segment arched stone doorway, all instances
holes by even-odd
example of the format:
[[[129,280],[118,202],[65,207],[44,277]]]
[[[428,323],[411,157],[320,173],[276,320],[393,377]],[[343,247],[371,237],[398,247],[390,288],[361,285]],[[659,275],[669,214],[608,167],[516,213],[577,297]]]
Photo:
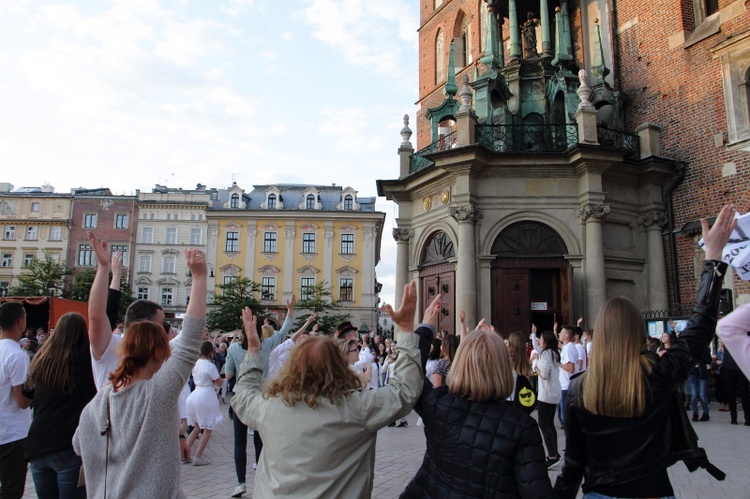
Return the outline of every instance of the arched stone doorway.
[[[441,313],[439,314],[437,327],[438,331],[444,330],[451,334],[455,334],[455,252],[453,241],[445,232],[438,231],[431,235],[424,247],[420,260],[420,268],[419,272],[423,307],[427,306],[439,292],[442,296],[441,301]]]
[[[561,325],[570,323],[570,306],[572,269],[565,259],[567,249],[561,237],[547,225],[538,222],[525,221],[511,224],[499,234],[493,243],[491,251],[496,257],[492,265],[492,324],[504,337],[516,330],[529,335],[532,322],[540,331],[551,330],[555,321]]]

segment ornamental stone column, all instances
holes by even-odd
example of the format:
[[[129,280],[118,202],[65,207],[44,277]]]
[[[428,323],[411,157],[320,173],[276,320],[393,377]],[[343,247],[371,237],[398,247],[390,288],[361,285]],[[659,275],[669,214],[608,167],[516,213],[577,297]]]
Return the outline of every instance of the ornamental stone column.
[[[455,289],[456,305],[456,318],[460,315],[461,310],[465,311],[467,324],[476,325],[477,295],[477,283],[476,274],[477,258],[475,240],[475,225],[482,215],[481,211],[473,204],[468,205],[452,208],[451,214],[458,223],[458,258]]]
[[[587,315],[590,321],[594,320],[606,298],[606,278],[603,247],[602,228],[602,221],[610,211],[609,205],[587,203],[575,212],[582,220],[585,225],[585,257],[584,266],[587,303]]]
[[[392,306],[396,309],[401,303],[403,296],[403,291],[404,287],[408,282],[409,254],[409,243],[414,234],[412,230],[395,228],[392,233],[397,245],[396,279],[395,290],[395,302]]]
[[[667,273],[662,236],[662,227],[666,222],[666,217],[664,213],[659,211],[654,211],[637,218],[638,224],[643,225],[647,232],[648,253],[647,257],[648,267],[648,291],[647,296],[651,310],[664,310],[668,309]]]

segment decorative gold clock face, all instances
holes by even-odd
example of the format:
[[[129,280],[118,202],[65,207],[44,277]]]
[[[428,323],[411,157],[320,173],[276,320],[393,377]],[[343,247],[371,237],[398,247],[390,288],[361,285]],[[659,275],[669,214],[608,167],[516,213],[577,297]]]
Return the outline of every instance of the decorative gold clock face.
[[[425,197],[423,201],[423,206],[425,211],[429,211],[431,209],[432,203],[431,198],[429,197]]]
[[[441,194],[441,200],[443,204],[447,204],[449,202],[450,196],[450,195],[448,190],[444,190]]]

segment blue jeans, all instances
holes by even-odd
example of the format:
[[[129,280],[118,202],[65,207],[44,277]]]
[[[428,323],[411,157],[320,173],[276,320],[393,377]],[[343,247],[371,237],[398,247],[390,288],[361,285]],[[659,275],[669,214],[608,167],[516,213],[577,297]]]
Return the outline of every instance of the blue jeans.
[[[586,499],[620,499],[612,496],[608,496],[594,492],[584,494],[583,498]],[[676,499],[675,496],[666,496],[662,498],[660,499]]]
[[[691,408],[694,414],[698,414],[698,400],[700,400],[704,415],[705,414],[709,414],[708,389],[708,379],[702,379],[698,376],[690,375],[687,380],[691,401]]]
[[[72,450],[65,451],[52,452],[35,458],[30,461],[30,467],[38,499],[52,498],[86,499],[86,487],[78,487],[79,474],[82,463],[81,458]]]

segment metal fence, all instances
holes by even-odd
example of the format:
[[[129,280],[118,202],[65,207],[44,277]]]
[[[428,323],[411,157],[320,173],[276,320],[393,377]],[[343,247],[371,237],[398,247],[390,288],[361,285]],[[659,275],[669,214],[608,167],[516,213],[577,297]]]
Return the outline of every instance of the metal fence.
[[[455,131],[447,135],[442,136],[437,140],[419,151],[412,154],[410,165],[410,174],[434,164],[434,162],[424,157],[424,155],[428,155],[437,152],[453,148],[456,143],[456,133]]]
[[[597,139],[600,145],[603,146],[630,151],[629,156],[633,156],[638,157],[640,149],[639,144],[639,139],[638,135],[622,131],[601,127],[597,127]]]
[[[527,124],[523,125],[477,125],[476,133],[477,143],[496,153],[526,153],[549,152],[562,152],[576,145],[578,141],[578,129],[576,124]]]

